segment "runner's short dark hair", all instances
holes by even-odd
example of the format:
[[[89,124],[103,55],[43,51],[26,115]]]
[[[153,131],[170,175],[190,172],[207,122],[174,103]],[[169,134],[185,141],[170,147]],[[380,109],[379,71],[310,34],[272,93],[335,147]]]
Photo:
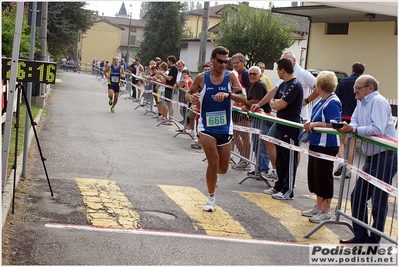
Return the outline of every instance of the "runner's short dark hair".
[[[218,46],[216,47],[212,50],[211,55],[212,58],[216,58],[216,55],[219,54],[223,55],[227,55],[229,54],[229,50],[226,48],[222,46]]]

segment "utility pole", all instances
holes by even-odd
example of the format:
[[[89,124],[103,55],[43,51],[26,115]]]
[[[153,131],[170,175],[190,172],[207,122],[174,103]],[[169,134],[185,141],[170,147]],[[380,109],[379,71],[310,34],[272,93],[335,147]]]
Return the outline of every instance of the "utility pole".
[[[29,60],[33,61],[34,59],[35,35],[36,37],[36,19],[37,15],[40,11],[38,9],[38,3],[36,2],[32,2],[32,9],[28,11],[31,12],[31,28],[30,45],[30,49]],[[22,172],[22,176],[26,178],[27,167],[29,138],[30,122],[29,112],[27,109],[26,112],[25,128],[24,137],[24,146],[23,155]],[[30,83],[27,83],[27,101],[29,106],[31,106],[32,90],[32,82],[28,82]]]
[[[40,49],[39,60],[42,61],[48,61],[46,48],[47,46],[47,34],[48,6],[48,2],[43,2],[42,5],[42,18],[41,25],[39,28],[39,33]],[[46,92],[46,87],[47,85],[42,83],[41,85],[40,83],[40,96],[44,95]]]
[[[130,40],[131,28],[131,24],[132,10],[129,14],[129,24],[128,35],[127,48],[126,63],[128,67],[129,65],[129,54]],[[132,7],[131,3],[130,5],[130,9]]]
[[[202,23],[202,29],[201,34],[200,47],[199,56],[198,65],[204,64],[205,62],[206,54],[207,38],[208,32],[209,16],[210,2],[204,2],[204,11]]]

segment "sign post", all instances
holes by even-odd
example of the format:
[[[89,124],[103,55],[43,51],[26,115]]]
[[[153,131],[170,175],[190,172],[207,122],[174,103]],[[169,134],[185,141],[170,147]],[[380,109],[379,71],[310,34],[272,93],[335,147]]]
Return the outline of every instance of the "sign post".
[[[40,5],[36,2],[29,2],[29,8],[28,25],[31,26],[30,49],[29,60],[34,60],[34,52],[36,32],[36,26],[40,26],[41,18],[39,15],[41,10],[41,3]],[[27,168],[28,150],[29,131],[30,127],[30,122],[28,114],[28,110],[26,110],[24,141],[23,159],[22,168],[22,177],[26,177]],[[28,104],[31,105],[32,91],[32,82],[27,83],[27,96]]]
[[[9,73],[8,71],[10,81],[9,86],[8,99],[7,104],[5,125],[2,152],[2,192],[4,192],[5,185],[6,181],[7,168],[9,155],[9,150],[11,133],[11,129],[13,110],[13,104],[14,94],[16,86],[15,82],[17,77],[17,73],[19,53],[20,43],[21,37],[22,23],[24,7],[24,2],[17,2],[16,20],[15,24],[13,45],[12,58],[9,62]],[[2,68],[6,67],[3,63]]]

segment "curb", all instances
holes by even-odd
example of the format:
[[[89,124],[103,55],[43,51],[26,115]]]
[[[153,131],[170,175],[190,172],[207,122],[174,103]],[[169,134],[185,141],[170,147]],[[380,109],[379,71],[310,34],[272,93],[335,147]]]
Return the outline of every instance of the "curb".
[[[16,171],[16,180],[15,189],[16,189],[20,180],[21,175],[22,171],[23,155],[23,151],[17,158],[17,163],[16,170],[12,170],[8,180],[6,183],[4,190],[4,193],[2,193],[2,228],[3,230],[7,217],[7,216],[12,205],[13,193],[13,189],[14,171]],[[31,145],[34,136],[34,132],[32,126],[31,126],[29,131],[28,146],[28,152]],[[35,121],[37,125],[39,124],[43,110],[44,109],[40,109],[34,121]]]

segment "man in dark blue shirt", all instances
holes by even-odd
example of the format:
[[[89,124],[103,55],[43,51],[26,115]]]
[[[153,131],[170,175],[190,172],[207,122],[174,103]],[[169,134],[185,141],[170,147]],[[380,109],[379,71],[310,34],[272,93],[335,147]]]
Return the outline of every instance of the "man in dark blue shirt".
[[[357,104],[357,100],[355,99],[355,95],[353,91],[353,87],[357,78],[362,75],[365,69],[364,63],[356,62],[352,64],[351,75],[340,80],[335,91],[336,94],[340,100],[342,105],[342,121],[346,121],[349,125],[353,113]],[[338,154],[338,157],[344,158],[344,153],[345,149],[344,145],[346,136],[342,135],[340,137],[340,146]],[[350,149],[348,156],[348,163],[352,165],[353,159],[353,150],[355,142],[355,138],[351,138]],[[334,176],[340,176],[342,172],[342,164],[340,164],[334,172]],[[350,174],[348,171],[346,174],[346,178],[350,178]]]

